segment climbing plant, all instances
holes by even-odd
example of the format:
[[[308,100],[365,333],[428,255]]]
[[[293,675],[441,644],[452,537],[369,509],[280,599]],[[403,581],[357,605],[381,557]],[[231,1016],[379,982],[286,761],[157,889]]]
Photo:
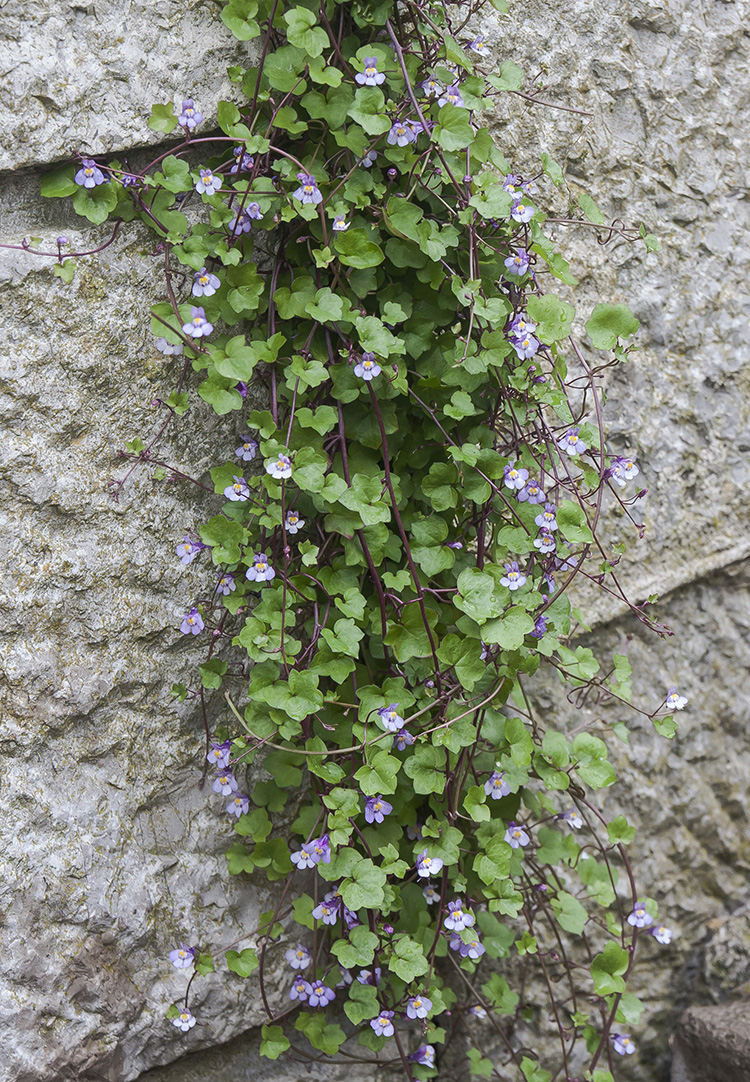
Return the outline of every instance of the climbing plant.
[[[183,476],[157,458],[155,447],[169,424],[197,424],[196,394],[226,421],[237,451],[209,472],[216,499],[209,519],[186,534],[176,553],[183,563],[205,562],[208,588],[187,610],[180,630],[209,642],[195,685],[174,690],[199,702],[206,727],[206,768],[238,835],[227,853],[230,874],[260,876],[278,884],[276,907],[231,948],[179,945],[169,957],[192,974],[185,997],[168,1015],[184,1033],[197,1024],[189,1000],[193,979],[219,964],[256,983],[267,1016],[261,1053],[396,1067],[409,1079],[434,1078],[442,1062],[498,1079],[612,1078],[614,1056],[631,1054],[642,1005],[625,989],[639,937],[670,941],[652,900],[640,899],[626,849],[635,832],[622,814],[607,822],[593,796],[616,780],[604,740],[586,725],[566,734],[556,717],[536,714],[526,688],[540,667],[553,671],[579,696],[630,703],[630,667],[624,655],[602,664],[574,635],[583,618],[570,604],[573,584],[583,578],[620,600],[660,634],[646,611],[627,602],[612,553],[597,534],[605,500],[616,500],[632,522],[638,465],[606,451],[601,374],[627,361],[639,323],[625,304],[600,303],[588,315],[584,345],[571,334],[576,309],[555,292],[577,281],[549,234],[544,205],[564,174],[546,153],[537,167],[495,143],[484,118],[507,94],[538,100],[511,59],[501,61],[474,28],[487,4],[414,0],[228,0],[220,17],[248,49],[248,63],[229,69],[237,100],[218,103],[218,129],[209,130],[194,99],[155,105],[148,126],[172,143],[139,169],[84,158],[44,177],[43,194],[72,198],[75,210],[93,223],[140,221],[157,236],[165,290],[151,311],[156,347],[173,359],[177,375],[156,434],[130,442],[125,455],[161,478]],[[639,709],[668,738],[685,700],[672,688],[654,710]],[[521,1042],[516,1029],[544,1017],[558,1034],[535,1049]],[[70,282],[77,256],[58,238],[55,272]],[[268,987],[268,963],[285,957],[288,987]],[[659,247],[647,230],[613,225],[608,233]],[[582,195],[583,225],[594,230],[605,221],[592,199]]]

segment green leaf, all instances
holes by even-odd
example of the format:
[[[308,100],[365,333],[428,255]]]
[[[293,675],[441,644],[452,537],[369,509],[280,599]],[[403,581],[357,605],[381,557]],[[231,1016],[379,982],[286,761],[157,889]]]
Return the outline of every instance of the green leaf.
[[[494,75],[488,76],[488,82],[494,88],[503,91],[519,91],[523,83],[524,75],[522,69],[512,61],[506,59],[501,65],[497,76]]]
[[[490,1003],[500,1015],[509,1015],[514,1013],[519,997],[517,993],[511,990],[506,980],[495,973],[489,980],[482,985],[482,992]]]
[[[473,568],[467,568],[458,576],[457,585],[460,594],[455,600],[456,606],[478,623],[483,624],[489,619],[499,617],[503,607],[499,595],[499,588],[491,575]]]
[[[351,228],[347,231],[335,233],[335,246],[340,262],[344,265],[359,269],[364,269],[380,265],[385,257],[380,246],[370,239],[368,232],[364,229]]]
[[[262,1025],[262,1039],[260,1049],[260,1055],[273,1060],[277,1059],[282,1053],[289,1049],[290,1045],[289,1041],[284,1035],[282,1027],[276,1026]]]
[[[556,514],[556,519],[562,536],[567,540],[573,543],[591,543],[594,539],[584,510],[580,505],[569,500],[562,500],[559,505]]]
[[[316,58],[329,46],[329,39],[327,33],[322,29],[316,26],[317,19],[314,13],[306,8],[299,6],[286,11],[283,16],[288,28],[287,33],[287,38],[292,45],[300,49],[309,57]]]
[[[419,794],[427,794],[431,793],[442,794],[446,783],[445,769],[446,759],[446,753],[441,749],[431,745],[419,744],[404,765],[404,770],[408,777],[412,778],[414,791]]]
[[[75,184],[74,176],[77,170],[77,165],[71,165],[44,175],[41,182],[41,195],[48,198],[59,197],[65,197],[75,194],[79,189],[79,185]]]
[[[588,913],[582,904],[571,895],[560,891],[551,901],[552,906],[559,924],[564,930],[577,935],[581,935],[588,918]]]
[[[607,825],[607,832],[610,843],[614,845],[619,843],[626,844],[632,842],[635,837],[637,832],[636,828],[628,824],[627,820],[624,815],[619,815]]]
[[[230,970],[245,978],[251,975],[259,966],[259,961],[254,948],[246,948],[239,952],[232,950],[227,951],[226,956],[227,965]]]
[[[487,1077],[491,1077],[494,1070],[492,1061],[483,1056],[480,1050],[470,1047],[467,1051],[469,1062],[469,1074]]]
[[[373,136],[382,135],[391,128],[391,121],[385,114],[385,99],[381,90],[376,87],[359,87],[356,92],[353,104],[348,108],[348,114],[368,135]]]
[[[521,606],[515,606],[506,610],[502,617],[488,621],[482,628],[482,640],[489,645],[500,645],[503,649],[510,650],[516,649],[522,645],[525,637],[533,630],[534,620]]]
[[[346,969],[356,966],[367,967],[374,957],[374,951],[378,944],[378,937],[363,925],[359,925],[352,929],[349,935],[349,940],[338,940],[331,947],[332,952]]]
[[[541,155],[541,161],[543,170],[552,180],[556,187],[564,183],[564,176],[561,168],[556,161],[554,161],[548,153],[544,152]]]
[[[551,344],[568,336],[575,313],[575,308],[571,305],[552,294],[548,294],[541,296],[533,295],[528,298],[527,309],[530,318],[537,323],[536,336],[544,343]]]
[[[153,104],[151,116],[148,122],[148,126],[151,130],[168,134],[177,126],[177,119],[174,112],[174,107],[172,103],[164,104]]]
[[[260,35],[260,28],[254,17],[258,11],[258,0],[229,0],[221,14],[222,21],[238,40],[243,41],[251,40]]]
[[[598,995],[608,995],[614,993],[624,992],[626,987],[621,975],[627,970],[629,958],[627,951],[614,942],[609,942],[603,952],[597,955],[592,962],[591,971],[595,989]]]
[[[73,197],[73,206],[77,214],[85,217],[94,224],[102,224],[117,205],[118,197],[116,186],[111,184],[102,184],[90,190],[79,186]]]
[[[376,1017],[380,1009],[377,998],[377,989],[372,985],[355,982],[349,987],[349,999],[344,1005],[344,1010],[348,1018],[354,1025],[358,1025],[362,1022]]]
[[[438,115],[439,122],[434,129],[434,135],[441,147],[448,151],[454,151],[461,150],[469,146],[475,136],[469,120],[468,110],[448,103],[440,108]]]
[[[359,781],[362,792],[367,796],[374,796],[380,794],[387,795],[396,792],[396,778],[401,765],[400,760],[381,749],[373,755],[372,759],[357,770],[354,775],[355,780]]]
[[[585,325],[586,330],[591,341],[595,348],[605,350],[613,349],[620,338],[629,338],[639,330],[639,322],[626,304],[611,305],[607,304],[597,304],[594,309],[591,316]]]
[[[75,261],[71,259],[65,259],[62,264],[58,263],[54,264],[52,270],[53,275],[61,279],[66,284],[70,284],[74,277],[75,273]]]
[[[578,203],[587,219],[593,223],[600,225],[606,224],[606,219],[593,199],[588,195],[581,192],[578,196]]]
[[[407,935],[395,941],[394,953],[388,963],[389,969],[403,980],[409,982],[429,971],[429,964],[421,945]]]

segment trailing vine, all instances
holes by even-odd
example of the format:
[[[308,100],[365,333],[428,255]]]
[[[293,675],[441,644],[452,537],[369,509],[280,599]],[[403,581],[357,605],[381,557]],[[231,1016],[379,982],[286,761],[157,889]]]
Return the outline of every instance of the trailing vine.
[[[162,477],[186,477],[156,455],[162,434],[189,412],[195,392],[238,434],[236,454],[196,482],[221,497],[214,514],[176,548],[184,565],[201,558],[211,570],[207,592],[187,609],[181,631],[210,639],[198,686],[174,691],[198,699],[206,728],[206,767],[239,836],[228,852],[229,872],[279,883],[275,909],[239,943],[209,951],[182,943],[169,957],[191,974],[185,997],[168,1015],[184,1033],[196,1025],[189,998],[193,980],[224,958],[229,970],[256,981],[266,1013],[261,1054],[399,1066],[408,1080],[434,1077],[448,1051],[475,1075],[540,1082],[556,1077],[611,1080],[615,1055],[630,1055],[642,1004],[625,989],[639,938],[670,941],[652,899],[641,900],[626,850],[635,833],[622,814],[608,823],[590,796],[616,780],[603,739],[583,725],[572,735],[534,712],[525,684],[544,664],[582,698],[630,703],[630,664],[619,654],[605,667],[577,640],[570,586],[583,578],[614,596],[659,634],[669,633],[626,598],[612,554],[596,532],[607,498],[634,523],[636,463],[606,452],[602,374],[627,360],[639,324],[625,304],[598,304],[586,322],[586,346],[570,333],[576,309],[554,293],[554,280],[575,287],[570,267],[547,234],[540,187],[564,184],[561,168],[545,154],[539,170],[505,159],[481,116],[508,93],[539,102],[510,59],[496,67],[491,48],[472,30],[484,0],[454,5],[430,0],[228,0],[221,15],[228,29],[254,49],[247,66],[229,69],[240,103],[219,102],[217,131],[207,132],[197,103],[154,105],[149,127],[177,141],[141,169],[83,159],[45,176],[43,194],[67,197],[92,224],[114,219],[112,242],[125,221],[139,220],[157,235],[165,295],[152,309],[152,332],[179,374],[150,441],[133,440],[124,455]],[[639,710],[668,738],[686,701],[672,688],[655,710]],[[557,1044],[523,1047],[516,1024],[543,1017],[553,1023]],[[52,255],[60,278],[72,280],[76,256],[61,237]],[[289,965],[289,988],[268,987],[267,968],[282,953]],[[614,222],[608,232],[657,248],[655,237]],[[584,224],[601,227],[601,212],[583,195]],[[499,1053],[486,1054],[486,1026]]]

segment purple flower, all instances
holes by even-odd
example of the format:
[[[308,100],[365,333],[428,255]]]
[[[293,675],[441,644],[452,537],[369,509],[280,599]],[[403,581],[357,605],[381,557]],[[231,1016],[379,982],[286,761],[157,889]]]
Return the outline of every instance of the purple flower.
[[[464,107],[464,102],[461,95],[459,87],[456,83],[446,89],[438,100],[438,106],[442,107],[448,103],[456,107]]]
[[[647,911],[643,902],[637,901],[633,910],[627,918],[627,922],[632,926],[638,928],[642,928],[650,926],[653,922],[653,918]]]
[[[514,276],[522,276],[528,271],[529,265],[529,255],[525,250],[520,249],[514,254],[507,258],[504,262],[508,274]]]
[[[394,1031],[394,1027],[391,1020],[394,1016],[394,1011],[383,1010],[376,1018],[370,1021],[370,1025],[377,1036],[382,1036],[389,1037],[393,1035]]]
[[[230,173],[235,174],[241,171],[248,171],[254,166],[254,159],[250,154],[246,152],[244,146],[236,146],[233,152],[235,160],[235,164],[230,168]]]
[[[536,330],[536,324],[529,320],[525,313],[519,312],[515,316],[510,325],[508,332],[509,336],[513,338],[522,338]]]
[[[329,841],[329,836],[325,834],[319,838],[303,843],[301,850],[291,854],[291,861],[297,865],[298,870],[312,867],[321,862],[330,864],[331,852]]]
[[[341,989],[348,987],[353,983],[353,979],[350,970],[342,966],[339,966],[341,976],[341,980],[337,983],[336,988]]]
[[[252,582],[260,582],[271,581],[275,576],[276,572],[270,565],[265,553],[256,553],[254,557],[253,564],[246,570],[246,578]]]
[[[195,272],[194,277],[194,282],[192,288],[192,295],[198,297],[204,296],[209,297],[213,295],[220,287],[221,283],[219,277],[207,271],[205,266],[199,271]]]
[[[401,751],[405,750],[405,747],[411,745],[415,742],[415,738],[405,729],[399,730],[394,738],[393,744],[393,748]]]
[[[544,493],[536,480],[529,478],[528,482],[518,494],[519,501],[524,502],[528,501],[529,505],[535,505],[543,503],[546,498]]]
[[[432,875],[438,874],[443,867],[443,862],[441,858],[433,857],[429,857],[426,849],[417,857],[416,866],[418,877],[426,878]]]
[[[532,196],[538,193],[539,190],[537,184],[533,180],[529,180],[521,183],[521,188],[524,194],[528,196]]]
[[[555,551],[556,545],[553,533],[543,528],[540,530],[540,536],[533,541],[533,545],[543,554],[549,553]]]
[[[235,816],[239,819],[244,814],[248,813],[250,806],[250,801],[248,795],[237,793],[230,801],[226,808],[227,813]]]
[[[669,689],[665,702],[666,708],[670,710],[682,710],[686,705],[688,701],[686,697],[679,695],[676,688],[673,687]]]
[[[525,488],[529,475],[528,470],[521,468],[517,468],[515,464],[510,464],[505,466],[504,471],[504,482],[506,487],[512,490],[521,490]]]
[[[489,778],[484,784],[484,790],[486,795],[496,800],[504,797],[510,794],[511,790],[509,785],[505,780],[505,772],[494,771]]]
[[[620,487],[625,487],[627,480],[631,479],[639,474],[639,468],[633,460],[617,456],[619,457],[615,458],[607,471],[608,476]]]
[[[649,929],[649,933],[661,944],[666,945],[671,943],[672,935],[672,931],[664,925],[662,924]]]
[[[481,1019],[487,1017],[487,1012],[484,1007],[480,1005],[476,1005],[468,1008],[467,1013]]]
[[[183,565],[187,567],[206,546],[202,543],[193,541],[186,535],[183,540],[176,548],[176,553]]]
[[[374,972],[368,969],[361,969],[357,978],[357,982],[363,985],[369,985],[378,986],[380,982],[382,971],[381,967],[376,966]]]
[[[88,189],[91,189],[105,182],[105,176],[93,160],[87,159],[82,159],[81,167],[76,173],[74,178],[75,183]]]
[[[342,232],[348,230],[351,222],[347,222],[344,214],[339,214],[334,217],[331,229],[336,232]]]
[[[511,216],[515,221],[521,223],[528,223],[536,212],[533,206],[523,203],[520,199],[512,205]]]
[[[233,793],[238,791],[238,784],[231,770],[227,769],[217,775],[212,785],[213,791],[225,796],[229,796]]]
[[[404,719],[398,714],[398,703],[391,703],[386,707],[380,708],[377,712],[385,729],[391,732],[398,732],[404,723]]]
[[[309,982],[303,978],[300,977],[295,980],[289,993],[289,999],[301,1002],[306,1002],[312,991],[312,988]]]
[[[575,426],[568,429],[564,436],[558,440],[558,447],[570,456],[575,456],[586,451],[587,446],[579,436],[579,427]]]
[[[229,223],[228,228],[231,234],[238,235],[241,233],[249,233],[252,228],[252,222],[263,218],[258,202],[251,202],[243,209],[238,209],[235,215]]]
[[[203,120],[203,115],[195,108],[193,99],[189,98],[182,101],[182,112],[177,118],[178,124],[190,131],[194,130]]]
[[[172,1021],[174,1026],[179,1029],[184,1033],[188,1032],[196,1023],[195,1017],[188,1007],[182,1007],[179,1013]]]
[[[514,561],[505,564],[506,575],[500,579],[500,583],[512,591],[519,589],[527,582],[527,576],[520,572],[518,563]]]
[[[378,71],[377,66],[378,61],[376,57],[365,57],[364,64],[364,73],[357,73],[354,80],[361,85],[373,86],[380,85],[385,81],[386,76]]]
[[[552,503],[545,503],[544,511],[540,512],[535,518],[535,522],[537,526],[548,531],[553,531],[557,530],[556,513],[556,505]]]
[[[212,173],[210,169],[199,168],[200,179],[195,183],[195,190],[200,194],[213,195],[221,189],[222,185],[221,178]]]
[[[425,131],[425,127],[420,122],[412,120],[407,121],[416,137]]]
[[[479,35],[471,42],[467,44],[467,49],[482,57],[488,56],[490,54],[490,50],[485,43],[485,39],[483,35]]]
[[[504,179],[503,186],[503,190],[513,195],[515,195],[517,187],[520,186],[521,180],[520,176],[512,174],[508,174]]]
[[[529,634],[532,637],[536,639],[541,639],[547,631],[547,618],[543,614],[536,618],[534,627]]]
[[[435,1050],[434,1046],[427,1044],[421,1044],[415,1053],[410,1054],[407,1058],[411,1061],[429,1068],[435,1068]]]
[[[316,205],[322,202],[323,197],[317,185],[315,177],[311,174],[301,172],[297,174],[297,178],[300,182],[300,186],[292,193],[293,198],[297,199],[304,204],[312,204]]]
[[[509,823],[505,833],[504,840],[514,849],[521,847],[525,847],[530,843],[530,838],[527,832],[520,826],[511,821]]]
[[[191,306],[191,321],[183,325],[182,329],[184,333],[189,335],[194,338],[199,338],[209,335],[214,330],[213,326],[206,318],[204,308]]]
[[[448,903],[448,914],[444,919],[444,925],[451,931],[458,932],[466,928],[474,925],[475,919],[470,910],[464,910],[462,901],[459,899]]]
[[[311,956],[308,948],[298,943],[296,947],[288,949],[285,953],[285,957],[290,967],[296,970],[303,970],[308,966],[311,960]]]
[[[181,343],[174,345],[168,342],[166,338],[158,337],[154,343],[157,350],[166,355],[173,355],[178,356],[183,353],[183,346]]]
[[[203,620],[196,607],[193,607],[189,612],[184,615],[180,628],[182,633],[196,635],[200,633],[205,626]]]
[[[377,159],[377,152],[374,150],[369,150],[362,158],[359,164],[366,169],[370,169]]]
[[[438,97],[442,94],[443,86],[432,75],[419,84],[419,87],[426,96],[431,97]]]
[[[381,367],[375,362],[375,354],[370,352],[366,352],[362,354],[362,358],[354,368],[354,374],[368,382],[370,381],[381,373]]]
[[[577,830],[582,828],[585,824],[580,812],[575,808],[573,808],[561,814],[557,818],[568,823],[572,828]]]
[[[258,442],[249,436],[241,437],[243,441],[240,446],[236,448],[235,452],[236,456],[240,458],[244,461],[250,461],[254,459],[258,450]]]
[[[511,342],[519,359],[527,359],[535,355],[539,349],[539,341],[530,334],[526,334],[519,338],[513,338]]]
[[[636,1052],[635,1046],[629,1034],[612,1034],[613,1046],[615,1051],[621,1055],[630,1055]]]
[[[230,757],[231,741],[227,740],[219,744],[212,742],[211,747],[206,757],[207,761],[219,768],[228,768]]]
[[[197,952],[195,947],[190,947],[182,942],[179,947],[173,950],[169,954],[169,959],[176,968],[187,968],[192,965]]]
[[[279,453],[274,459],[268,460],[265,464],[266,472],[276,479],[289,478],[292,474],[291,461],[289,457],[283,453]]]
[[[229,500],[233,502],[243,502],[250,498],[250,489],[243,477],[235,475],[233,484],[224,489],[224,496]]]
[[[406,828],[406,834],[409,840],[422,840],[422,823],[418,821],[413,826],[409,825]]]
[[[335,998],[335,991],[322,983],[322,981],[316,981],[312,983],[308,999],[309,1005],[313,1007],[318,1006],[325,1006]]]
[[[332,905],[326,902],[321,902],[312,912],[312,917],[317,920],[322,920],[324,924],[334,925],[338,919],[339,905]],[[293,859],[296,854],[291,854]]]
[[[490,657],[491,653],[490,649],[488,647],[484,642],[480,640],[481,645],[480,658],[482,661],[486,660]]]
[[[485,949],[478,939],[471,940],[469,943],[465,943],[459,934],[455,933],[451,935],[449,943],[450,949],[459,952],[462,958],[469,957],[475,961],[485,953]]]
[[[423,888],[423,895],[428,905],[431,905],[439,902],[441,896],[440,892],[430,883]]]
[[[141,188],[141,178],[133,174],[123,174],[120,179],[124,188]]]
[[[418,994],[408,999],[406,1010],[407,1017],[411,1019],[425,1019],[432,1008],[432,1002],[427,996]]]
[[[285,528],[287,532],[293,535],[299,532],[299,531],[305,524],[305,520],[301,519],[297,512],[293,510],[289,510],[286,515],[285,522]]]
[[[226,572],[221,577],[217,585],[217,593],[227,596],[233,592],[236,588],[234,576],[231,572]]]
[[[384,822],[384,817],[392,812],[392,805],[380,795],[367,798],[365,805],[364,814],[366,822],[371,823],[375,822],[379,824]]]
[[[416,141],[417,136],[408,122],[397,122],[392,127],[387,136],[387,143],[390,145],[396,145],[403,147]]]

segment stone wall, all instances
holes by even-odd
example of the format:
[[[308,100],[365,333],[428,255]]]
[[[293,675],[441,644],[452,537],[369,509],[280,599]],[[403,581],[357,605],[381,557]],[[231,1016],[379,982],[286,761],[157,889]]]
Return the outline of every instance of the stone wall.
[[[197,987],[202,1025],[182,1039],[163,1017],[185,980],[165,963],[166,952],[182,937],[211,947],[252,928],[266,900],[260,887],[228,881],[222,855],[230,839],[220,805],[199,788],[203,724],[193,708],[174,706],[168,688],[195,665],[199,652],[178,633],[179,616],[208,581],[199,563],[182,570],[173,548],[208,505],[200,488],[156,483],[137,472],[114,503],[107,482],[122,471],[115,450],[156,423],[149,401],[175,386],[174,364],[153,351],[146,311],[160,289],[152,239],[130,226],[106,253],[83,260],[70,288],[24,252],[0,249],[0,293],[3,303],[1,502],[0,742],[1,1082],[128,1081],[187,1052],[229,1040],[261,1021],[252,983],[214,975]],[[719,1002],[750,981],[747,877],[748,721],[748,523],[748,292],[748,3],[572,1],[563,8],[530,0],[483,27],[498,59],[513,58],[531,76],[544,67],[545,100],[594,113],[588,118],[507,97],[496,110],[497,136],[520,171],[545,149],[565,166],[569,192],[591,189],[607,217],[646,222],[666,246],[658,256],[618,241],[599,247],[594,230],[568,232],[583,322],[597,299],[628,300],[641,320],[640,352],[611,382],[607,412],[611,443],[641,462],[647,535],[622,572],[633,598],[663,594],[655,613],[675,628],[675,637],[659,641],[609,602],[597,602],[597,644],[628,649],[645,702],[675,683],[692,699],[673,744],[638,725],[618,753],[624,780],[612,795],[642,827],[633,851],[643,883],[677,933],[671,948],[648,942],[636,980],[648,1001],[648,1021],[637,1032],[640,1054],[622,1065],[621,1078],[652,1082],[668,1077],[667,1036],[678,1009],[689,1002]],[[128,152],[158,139],[144,127],[152,103],[194,95],[208,118],[230,87],[223,70],[246,53],[217,19],[221,5],[192,0],[97,0],[9,2],[2,9],[9,73],[0,86],[3,139],[0,243],[68,234],[74,247],[105,236],[39,196],[39,168],[75,153]],[[238,1052],[203,1054],[149,1074],[154,1082],[186,1078],[240,1082],[254,1056],[252,1035]],[[200,444],[177,431],[163,453],[195,476],[233,448],[230,428],[204,426]],[[280,1061],[251,1076],[295,1082],[307,1069]],[[540,704],[563,726],[568,709],[553,690],[540,689]],[[611,534],[626,531],[613,516]]]

